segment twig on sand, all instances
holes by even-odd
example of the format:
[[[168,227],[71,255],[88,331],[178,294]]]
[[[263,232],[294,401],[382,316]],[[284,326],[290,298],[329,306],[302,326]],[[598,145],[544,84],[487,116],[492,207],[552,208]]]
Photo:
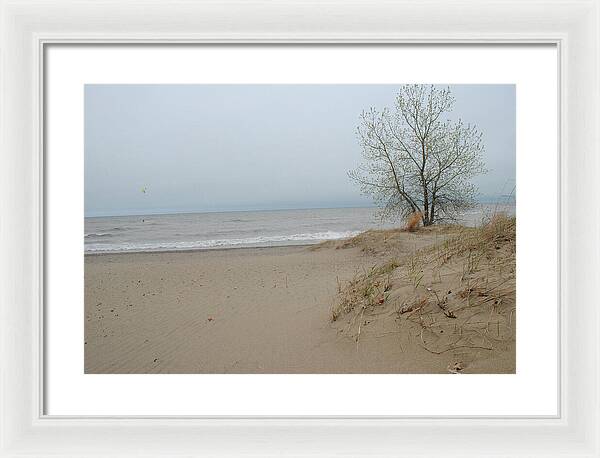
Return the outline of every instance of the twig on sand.
[[[516,308],[514,308],[510,311],[509,318],[509,326],[513,325],[512,324],[512,319],[513,313],[517,312],[516,311]]]
[[[422,347],[429,352],[433,354],[439,355],[452,350],[460,348],[479,349],[489,350],[493,350],[493,347],[488,347],[469,345],[455,345],[462,339],[458,339],[447,348],[443,350],[438,351],[432,350],[426,346],[423,337],[423,333],[424,327],[420,333],[420,339],[422,343]]]
[[[382,338],[389,335],[394,334],[401,334],[401,331],[399,330],[397,331],[391,331],[387,332],[377,335],[373,336],[373,338]]]
[[[356,339],[356,349],[358,352],[359,338],[360,340],[361,329],[363,321],[364,311],[365,311],[365,307],[363,306],[360,316],[359,324]]]

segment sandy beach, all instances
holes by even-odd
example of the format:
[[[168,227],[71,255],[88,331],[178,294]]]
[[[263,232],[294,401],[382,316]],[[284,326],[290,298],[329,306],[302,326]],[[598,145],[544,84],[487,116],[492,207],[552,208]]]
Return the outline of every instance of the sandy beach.
[[[436,231],[415,234],[403,232],[369,246],[368,236],[359,243],[328,242],[317,247],[304,246],[173,252],[85,255],[85,373],[447,373],[455,368],[464,373],[515,373],[514,315],[495,309],[499,318],[487,318],[484,342],[459,343],[440,351],[432,350],[428,333],[435,333],[436,345],[446,328],[446,335],[462,333],[464,326],[457,327],[457,320],[441,320],[436,316],[456,318],[441,306],[430,312],[418,308],[420,323],[406,319],[416,311],[400,299],[408,297],[406,281],[388,276],[389,286],[379,300],[383,307],[365,307],[360,314],[345,312],[332,321],[332,311],[351,282],[368,274],[393,251],[399,263],[408,265],[410,254],[439,242],[447,235]],[[426,295],[434,284],[437,292],[448,289],[452,278],[442,278],[458,269],[449,262],[447,274],[433,271],[431,280],[426,274],[421,287]],[[490,271],[485,273],[486,281],[493,280]],[[487,317],[492,313],[482,309],[480,315]],[[401,320],[411,326],[402,328]]]
[[[84,260],[84,369],[86,373],[197,373],[201,374],[382,373],[516,373],[516,94],[515,85],[347,84],[304,84],[85,85],[83,256]]]

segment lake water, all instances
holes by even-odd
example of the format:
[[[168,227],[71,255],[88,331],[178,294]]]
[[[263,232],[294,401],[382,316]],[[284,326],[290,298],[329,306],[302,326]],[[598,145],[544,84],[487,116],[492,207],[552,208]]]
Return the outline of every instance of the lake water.
[[[86,253],[119,252],[160,251],[298,245],[312,244],[323,241],[350,237],[368,229],[377,229],[401,226],[402,223],[382,222],[378,219],[374,208],[339,208],[335,209],[317,209],[177,214],[95,217],[85,218],[85,229],[84,244]],[[514,215],[515,205],[497,204],[478,204],[475,208],[465,213],[460,220],[465,225],[476,225],[497,210]]]

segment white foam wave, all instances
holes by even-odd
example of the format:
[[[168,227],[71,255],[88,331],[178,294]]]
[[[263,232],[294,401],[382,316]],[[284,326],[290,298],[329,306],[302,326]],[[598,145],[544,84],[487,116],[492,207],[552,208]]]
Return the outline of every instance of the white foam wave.
[[[218,239],[194,241],[187,241],[173,242],[163,241],[148,243],[91,244],[85,244],[85,252],[134,252],[208,249],[238,247],[267,246],[278,246],[289,244],[310,244],[328,240],[334,240],[346,238],[357,235],[361,231],[344,231],[342,232],[330,231],[325,232],[303,233],[288,235],[262,236],[246,238]]]
[[[115,235],[110,232],[95,232],[93,233],[85,233],[84,236],[86,238],[105,237],[113,237],[111,236]]]

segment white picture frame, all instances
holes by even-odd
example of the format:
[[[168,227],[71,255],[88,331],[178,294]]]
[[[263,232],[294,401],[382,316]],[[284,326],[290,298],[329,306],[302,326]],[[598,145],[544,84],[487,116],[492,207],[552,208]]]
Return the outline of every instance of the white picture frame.
[[[378,0],[308,2],[289,0],[275,2],[151,1],[92,2],[61,0],[37,1],[1,1],[1,62],[0,267],[0,456],[128,456],[135,455],[154,456],[328,456],[337,455],[360,456],[600,456],[600,323],[595,288],[600,265],[600,215],[593,204],[599,193],[600,93],[600,3],[596,0],[549,1],[525,0],[515,3],[469,0],[458,3],[436,0],[421,3]],[[560,413],[556,418],[288,418],[92,417],[55,417],[44,415],[43,359],[44,301],[44,188],[43,47],[53,43],[309,43],[554,43],[559,49],[560,263]]]

